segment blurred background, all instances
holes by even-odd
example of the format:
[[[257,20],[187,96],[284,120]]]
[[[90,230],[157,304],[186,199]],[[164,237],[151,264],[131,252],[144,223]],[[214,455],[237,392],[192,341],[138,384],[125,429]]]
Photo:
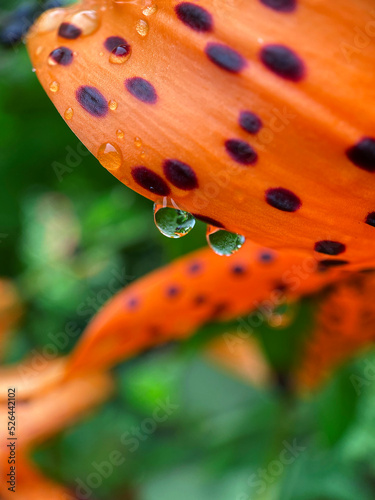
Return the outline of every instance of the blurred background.
[[[280,312],[284,319],[276,329],[271,322],[259,326],[243,360],[235,342],[230,344],[225,355],[230,364],[242,368],[240,376],[217,361],[224,346],[215,348],[215,339],[230,339],[236,324],[209,324],[184,344],[171,344],[155,349],[117,367],[114,371],[116,391],[109,401],[73,427],[67,429],[34,450],[33,459],[46,475],[74,490],[80,484],[81,498],[121,500],[254,500],[373,500],[375,495],[375,358],[370,350],[344,365],[314,393],[304,397],[293,394],[290,374],[301,352],[301,343],[311,331],[316,299],[307,299],[301,304]],[[4,330],[14,325],[2,351],[3,363],[14,363],[52,343],[64,354],[70,352],[89,320],[114,291],[107,288],[114,276],[117,280],[117,289],[179,256],[205,245],[204,225],[199,223],[187,237],[176,241],[164,238],[153,225],[152,203],[118,183],[85,149],[57,113],[34,76],[21,36],[29,24],[44,8],[64,3],[1,0],[0,13],[0,176],[1,196],[0,225],[0,276],[4,278],[1,317]],[[105,462],[113,450],[119,450],[127,459],[93,487],[88,479],[95,470],[93,463]],[[70,321],[76,323],[75,335],[61,345],[57,340]],[[150,425],[155,410],[169,402],[168,418]],[[374,377],[364,375],[371,369]]]

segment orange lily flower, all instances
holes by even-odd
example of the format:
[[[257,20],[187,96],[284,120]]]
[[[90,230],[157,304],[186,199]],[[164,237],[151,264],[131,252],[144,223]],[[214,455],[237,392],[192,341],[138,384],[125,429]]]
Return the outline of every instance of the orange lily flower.
[[[330,4],[308,0],[255,0],[239,6],[236,2],[222,2],[219,9],[214,0],[195,2],[172,2],[161,0],[158,4],[112,0],[83,0],[72,7],[45,12],[28,35],[28,49],[36,74],[52,101],[71,128],[108,171],[129,187],[157,202],[164,199],[216,227],[223,227],[268,247],[304,249],[320,258],[348,268],[368,267],[375,263],[375,206],[373,201],[375,161],[375,114],[372,105],[374,90],[372,73],[375,48],[373,43],[358,46],[358,35],[352,26],[359,26],[368,40],[374,22],[370,0],[340,0]]]

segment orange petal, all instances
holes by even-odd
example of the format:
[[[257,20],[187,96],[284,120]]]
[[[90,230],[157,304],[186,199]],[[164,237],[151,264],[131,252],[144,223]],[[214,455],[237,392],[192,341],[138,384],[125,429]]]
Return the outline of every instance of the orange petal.
[[[317,318],[317,324],[307,346],[299,368],[298,375],[300,386],[304,388],[316,388],[340,365],[355,355],[373,346],[375,336],[374,331],[375,307],[375,276],[369,274],[348,279],[344,282],[336,284],[329,292],[319,307]]]
[[[205,351],[207,357],[216,363],[239,377],[245,381],[250,382],[253,386],[262,388],[268,386],[272,379],[272,373],[269,365],[263,354],[260,346],[257,340],[251,337],[241,338],[238,340],[238,332],[228,333],[228,338],[237,338],[235,347],[226,339],[217,338],[208,345]]]
[[[29,33],[28,48],[36,74],[60,113],[77,135],[106,168],[122,182],[150,199],[171,198],[181,208],[204,218],[209,217],[227,228],[270,247],[290,247],[341,255],[338,259],[363,266],[375,263],[375,203],[373,197],[375,185],[375,123],[373,65],[374,59],[372,0],[339,0],[327,3],[314,0],[289,1],[290,9],[272,9],[270,0],[254,0],[250,2],[223,2],[218,9],[216,0],[201,0],[199,6],[160,0],[156,11],[142,8],[137,3],[112,0],[85,0],[74,6],[45,13]],[[256,118],[244,114],[239,122],[241,112],[255,113]]]
[[[9,387],[17,387],[17,396],[19,401],[24,401],[34,397],[39,396],[61,381],[65,372],[66,362],[65,358],[58,358],[54,360],[46,360],[41,354],[35,353],[33,356],[18,364],[2,367],[0,370],[0,402],[7,399],[7,391]]]
[[[39,500],[43,499],[54,500],[75,500],[76,497],[65,488],[55,483],[42,475],[32,464],[24,452],[19,452],[17,456],[17,472],[15,493],[7,489],[12,485],[6,484],[4,480],[0,486],[1,499],[6,500],[18,499],[21,500]],[[6,463],[1,469],[5,471],[9,470],[9,463],[7,466],[7,457],[2,461]]]
[[[315,260],[301,252],[291,251],[281,253],[271,252],[247,241],[240,251],[228,258],[217,256],[209,249],[198,251],[146,276],[123,290],[107,303],[92,321],[73,352],[67,370],[73,374],[78,370],[101,370],[154,345],[192,335],[200,325],[212,320],[230,320],[258,308],[266,315],[286,299],[312,293],[347,274],[333,268],[324,272],[319,271]]]
[[[109,374],[96,373],[80,378],[74,378],[29,401],[21,401],[18,397],[18,390],[16,386],[15,429],[15,436],[9,437],[6,431],[8,427],[8,403],[4,402],[0,407],[0,423],[3,430],[0,451],[1,478],[4,478],[12,464],[7,463],[10,450],[7,446],[16,437],[16,459],[17,483],[16,490],[17,496],[9,495],[7,481],[0,481],[0,498],[18,498],[24,500],[38,500],[45,498],[60,500],[73,500],[72,496],[63,496],[67,491],[46,479],[38,473],[28,461],[26,452],[36,443],[42,441],[73,423],[78,419],[87,414],[92,408],[105,400],[111,394],[113,387],[112,379]],[[14,387],[16,380],[7,387]]]

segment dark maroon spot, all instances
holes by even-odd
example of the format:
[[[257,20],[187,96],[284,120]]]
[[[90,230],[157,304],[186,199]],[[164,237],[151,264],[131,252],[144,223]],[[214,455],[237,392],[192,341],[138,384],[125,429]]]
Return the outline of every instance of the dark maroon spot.
[[[193,3],[187,2],[182,2],[177,5],[175,9],[178,17],[185,25],[198,32],[207,32],[211,31],[213,26],[213,22],[212,15],[206,10],[202,7]]]
[[[305,76],[305,67],[301,58],[290,49],[288,47],[281,45],[267,45],[262,50],[260,56],[261,60],[266,67],[279,76],[292,81],[299,81]]]
[[[63,38],[70,39],[76,39],[80,36],[82,32],[80,28],[72,24],[64,22],[60,26],[58,31],[58,35]]]
[[[156,91],[154,87],[151,83],[144,79],[140,77],[134,77],[126,80],[125,83],[126,89],[137,99],[145,103],[150,104],[155,104],[157,101],[157,96]]]
[[[202,264],[199,262],[193,262],[189,265],[188,270],[188,272],[191,274],[199,274],[202,269]]]
[[[212,218],[198,214],[192,214],[195,218],[210,225],[220,228],[224,228],[224,225]]]
[[[167,296],[172,298],[178,296],[180,292],[180,288],[176,286],[170,286],[167,290]]]
[[[357,166],[369,172],[375,172],[375,139],[367,137],[364,138],[354,146],[348,149],[346,153],[350,161]]]
[[[242,129],[251,134],[256,134],[262,127],[262,122],[258,116],[254,113],[250,111],[243,111],[240,113],[239,120],[239,125],[240,125]]]
[[[319,263],[322,269],[327,269],[327,268],[343,266],[348,264],[350,263],[346,260],[332,259],[333,260],[327,259],[325,260],[319,262]]]
[[[99,90],[94,87],[88,86],[81,86],[76,92],[76,96],[77,100],[84,109],[92,115],[96,117],[102,117],[106,115],[108,111],[108,105],[107,101],[104,97]]]
[[[165,176],[172,184],[180,189],[185,190],[189,190],[194,189],[198,187],[198,183],[196,175],[192,168],[188,165],[178,160],[171,159],[173,160],[166,160],[163,167]]]
[[[56,64],[59,64],[65,66],[69,65],[72,62],[73,58],[73,53],[69,48],[65,47],[58,47],[50,53],[49,58],[53,60]]]
[[[169,188],[165,181],[157,174],[151,170],[143,166],[139,166],[132,169],[132,174],[133,178],[140,186],[149,191],[155,194],[162,196],[168,196],[170,192]]]
[[[206,303],[207,299],[204,295],[199,295],[195,297],[194,300],[195,305],[197,305],[198,306],[203,304]]]
[[[112,54],[115,56],[119,58],[128,57],[131,51],[131,46],[127,44],[123,44],[116,47],[112,50]]]
[[[127,303],[127,307],[132,310],[136,309],[139,305],[139,301],[138,298],[134,297],[133,297],[129,299]]]
[[[258,158],[256,151],[246,142],[242,140],[238,139],[228,139],[225,143],[226,150],[230,157],[238,163],[245,165],[250,165],[255,164]]]
[[[368,225],[375,227],[375,212],[372,212],[368,214],[365,221]]]
[[[333,256],[338,255],[346,251],[346,246],[343,244],[339,242],[327,240],[323,240],[316,243],[314,248],[316,252]]]
[[[274,10],[281,12],[291,12],[295,10],[297,4],[297,0],[260,0],[262,4]]]
[[[220,317],[224,313],[228,310],[228,304],[224,303],[219,303],[215,305],[214,306],[211,315],[211,319],[216,319]]]
[[[104,47],[110,52],[111,52],[116,48],[123,45],[127,46],[129,45],[124,38],[117,36],[111,36],[106,39],[104,43]]]
[[[263,263],[270,263],[274,261],[275,257],[274,253],[270,251],[261,251],[259,255],[259,261]]]
[[[206,54],[211,61],[218,66],[223,69],[229,72],[237,73],[244,69],[246,65],[246,61],[244,57],[236,51],[225,45],[220,44],[216,43],[208,43],[205,50]]]
[[[266,191],[266,202],[273,207],[279,210],[287,212],[295,212],[301,207],[302,203],[298,196],[289,190],[284,188],[272,188]]]
[[[236,275],[244,275],[246,272],[246,267],[243,265],[237,264],[232,267],[232,273]]]

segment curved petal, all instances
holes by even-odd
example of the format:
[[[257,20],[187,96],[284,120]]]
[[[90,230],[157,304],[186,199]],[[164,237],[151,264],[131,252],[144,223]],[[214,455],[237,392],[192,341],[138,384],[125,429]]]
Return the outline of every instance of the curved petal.
[[[74,378],[29,401],[20,401],[17,393],[16,412],[16,469],[17,475],[16,488],[17,498],[24,500],[39,500],[44,497],[53,500],[73,500],[75,497],[62,487],[43,477],[33,466],[28,458],[28,452],[35,443],[42,441],[64,428],[70,425],[87,413],[95,406],[106,400],[111,393],[113,388],[112,377],[108,374],[97,373],[78,378]],[[0,467],[2,478],[5,478],[11,464],[8,463],[9,449],[6,445],[11,442],[3,432],[0,450]],[[8,413],[8,402],[0,404],[0,419],[3,429],[7,429]],[[9,499],[14,498],[14,493],[8,490],[9,485],[4,479],[0,484],[0,498]]]
[[[210,218],[231,230],[272,248],[293,247],[339,257],[342,264],[348,262],[367,266],[375,261],[375,205],[373,197],[375,182],[375,124],[373,64],[374,59],[372,0],[339,0],[327,3],[314,0],[230,2],[222,2],[219,9],[215,0],[203,0],[199,3],[159,1],[157,7],[141,7],[138,3],[112,0],[85,0],[74,6],[45,13],[29,33],[28,48],[37,76],[60,113],[77,135],[106,168],[122,182],[150,199],[171,198],[181,208],[206,219]]]
[[[212,320],[227,320],[238,317],[259,307],[267,315],[284,300],[312,293],[348,274],[337,269],[320,269],[313,258],[306,257],[305,253],[293,251],[276,253],[247,242],[240,251],[228,258],[217,256],[209,249],[198,251],[152,273],[123,290],[107,303],[89,325],[71,356],[67,370],[73,374],[80,370],[101,370],[154,345],[192,335],[200,325]]]

